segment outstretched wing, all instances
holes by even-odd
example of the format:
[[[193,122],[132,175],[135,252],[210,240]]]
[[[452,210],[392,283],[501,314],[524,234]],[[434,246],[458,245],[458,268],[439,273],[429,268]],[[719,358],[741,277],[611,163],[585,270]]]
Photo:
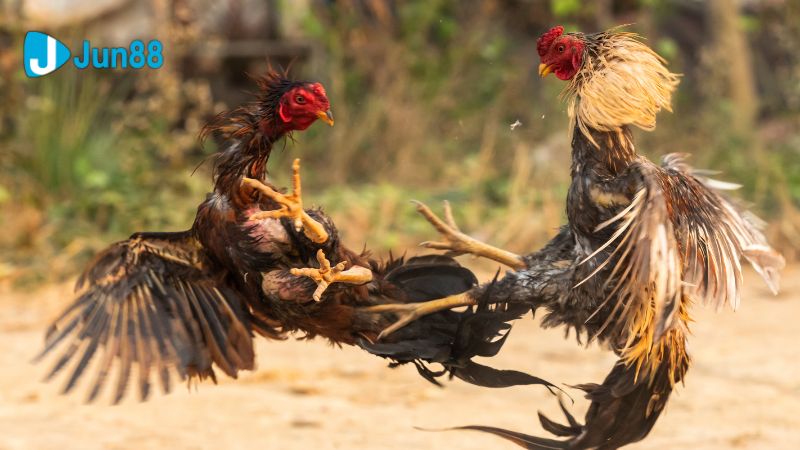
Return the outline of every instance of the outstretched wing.
[[[65,368],[71,360],[76,362],[63,392],[70,391],[87,368],[95,355],[100,354],[100,362],[87,401],[93,401],[101,390],[112,367],[116,364],[118,373],[114,396],[115,404],[124,396],[134,363],[138,366],[138,383],[141,400],[146,399],[149,393],[151,372],[156,372],[164,392],[171,390],[170,372],[176,371],[182,380],[188,377],[214,378],[213,363],[232,378],[240,370],[253,368],[254,354],[248,316],[244,303],[235,290],[225,285],[220,275],[211,273],[202,245],[188,232],[175,233],[137,233],[127,240],[113,245],[101,253],[79,279],[76,287],[77,298],[55,321],[48,330],[44,349],[37,358],[42,358],[64,341],[68,342],[48,375],[49,379]]]
[[[648,348],[676,323],[674,317],[684,308],[686,299],[698,299],[716,306],[730,304],[734,309],[738,306],[742,281],[741,258],[745,257],[765,280],[772,291],[776,293],[784,258],[769,246],[751,214],[736,207],[713,188],[730,188],[735,185],[705,179],[693,174],[681,155],[666,155],[661,168],[643,159],[632,165],[630,175],[639,188],[630,204],[618,214],[597,227],[598,231],[616,223],[616,230],[605,244],[589,257],[594,256],[614,244],[609,261],[616,260],[606,282],[613,285],[608,298],[616,297],[616,301],[604,327],[610,325],[629,337],[624,348],[642,344],[642,349]]]
[[[686,154],[669,154],[664,157],[662,165],[667,174],[665,189],[669,190],[671,207],[674,212],[671,216],[680,242],[685,243],[682,253],[684,264],[684,280],[691,295],[717,307],[729,304],[734,310],[739,306],[742,277],[740,260],[743,256],[761,276],[774,294],[779,291],[780,271],[785,263],[783,257],[770,246],[760,230],[763,224],[756,216],[740,207],[722,195],[719,191],[737,189],[738,185],[718,181],[702,176],[702,172],[696,172],[684,161]]]

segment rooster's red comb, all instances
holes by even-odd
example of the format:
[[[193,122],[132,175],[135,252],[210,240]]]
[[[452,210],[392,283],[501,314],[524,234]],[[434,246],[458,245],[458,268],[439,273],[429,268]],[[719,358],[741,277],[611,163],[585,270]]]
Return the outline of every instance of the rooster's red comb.
[[[538,38],[537,43],[537,51],[540,57],[543,57],[547,52],[554,40],[558,37],[562,35],[564,31],[564,27],[559,25],[552,28]]]

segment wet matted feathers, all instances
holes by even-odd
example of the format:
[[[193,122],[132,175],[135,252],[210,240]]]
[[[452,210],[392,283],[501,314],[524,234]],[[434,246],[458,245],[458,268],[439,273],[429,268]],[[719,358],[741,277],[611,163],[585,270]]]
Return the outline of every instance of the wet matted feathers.
[[[137,233],[128,240],[115,244],[99,255],[77,282],[77,299],[55,321],[48,330],[44,349],[37,360],[56,350],[61,342],[65,345],[48,376],[53,377],[71,362],[76,362],[63,392],[72,391],[95,355],[101,359],[87,398],[90,402],[98,396],[112,367],[117,365],[118,377],[114,388],[113,401],[118,403],[124,396],[135,364],[139,375],[135,379],[142,401],[148,397],[151,384],[151,372],[155,372],[165,393],[171,390],[171,373],[177,373],[181,380],[194,377],[215,379],[213,365],[235,379],[238,371],[253,369],[254,355],[248,315],[241,297],[211,273],[201,245],[189,232],[176,233]]]
[[[215,188],[221,192],[229,192],[232,186],[238,189],[239,178],[243,176],[261,180],[266,176],[267,163],[275,143],[286,136],[292,137],[292,130],[277,132],[270,127],[278,122],[278,110],[281,98],[293,88],[310,84],[306,81],[291,80],[287,73],[282,73],[270,68],[267,72],[254,78],[258,88],[254,100],[234,109],[217,114],[209,123],[204,126],[200,134],[201,142],[210,136],[216,136],[226,148],[215,155],[214,170]]]

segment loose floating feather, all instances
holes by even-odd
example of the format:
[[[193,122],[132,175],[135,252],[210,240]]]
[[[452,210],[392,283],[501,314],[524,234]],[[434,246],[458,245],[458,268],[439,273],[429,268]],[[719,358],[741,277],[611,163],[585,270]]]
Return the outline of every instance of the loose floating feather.
[[[78,297],[48,329],[45,347],[37,359],[42,358],[64,342],[69,343],[46,378],[51,378],[64,369],[70,361],[77,361],[64,388],[65,393],[71,391],[84,373],[95,355],[99,354],[100,362],[86,401],[96,400],[113,365],[118,365],[118,377],[114,386],[113,400],[116,404],[124,397],[135,364],[138,371],[137,381],[140,399],[144,400],[150,395],[150,372],[156,372],[164,393],[171,390],[170,372],[176,371],[180,379],[214,377],[213,364],[234,379],[238,371],[254,368],[254,354],[248,317],[242,301],[234,292],[207,272],[208,265],[201,244],[188,232],[175,233],[139,233],[126,240],[113,245],[98,256],[77,282]]]

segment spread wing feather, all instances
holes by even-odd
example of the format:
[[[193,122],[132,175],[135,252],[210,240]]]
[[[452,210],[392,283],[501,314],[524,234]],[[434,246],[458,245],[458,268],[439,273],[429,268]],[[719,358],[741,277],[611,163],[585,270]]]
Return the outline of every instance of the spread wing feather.
[[[610,274],[607,278],[608,295],[601,308],[615,298],[610,314],[598,334],[608,328],[628,337],[624,347],[629,357],[641,355],[649,351],[665,332],[677,324],[676,317],[688,299],[697,299],[717,307],[728,304],[736,309],[740,299],[742,280],[741,257],[748,260],[774,293],[778,290],[780,269],[785,265],[782,256],[769,246],[753,215],[739,208],[721,194],[716,189],[731,189],[735,185],[714,181],[693,173],[680,154],[666,155],[661,168],[642,158],[631,166],[631,173],[638,188],[630,204],[616,215],[597,227],[597,231],[616,224],[610,239],[589,256],[586,260],[612,247],[609,257],[599,268],[613,262]]]
[[[685,288],[692,296],[716,307],[721,307],[728,303],[735,310],[740,302],[742,275],[740,260],[744,257],[761,276],[774,295],[779,291],[780,271],[785,263],[783,257],[769,245],[760,228],[764,224],[751,213],[738,206],[718,191],[733,189],[735,185],[717,181],[695,173],[685,161],[686,154],[669,154],[664,157],[662,166],[666,173],[664,189],[669,189],[672,212],[671,216],[680,242],[684,243],[683,251]]]
[[[136,380],[142,401],[149,396],[151,373],[155,372],[164,392],[170,392],[172,372],[182,379],[189,377],[215,377],[212,364],[228,375],[236,378],[237,371],[254,367],[254,355],[248,315],[244,303],[235,290],[227,286],[220,275],[211,272],[202,245],[188,232],[176,233],[137,233],[127,240],[113,245],[100,254],[79,279],[76,287],[77,297],[48,329],[45,346],[38,358],[42,358],[63,343],[64,347],[47,378],[53,377],[73,361],[74,365],[63,392],[72,390],[97,354],[99,359],[94,380],[90,386],[88,401],[96,399],[115,365],[117,374],[113,397],[115,403],[122,399],[132,376],[133,366],[137,366]]]

